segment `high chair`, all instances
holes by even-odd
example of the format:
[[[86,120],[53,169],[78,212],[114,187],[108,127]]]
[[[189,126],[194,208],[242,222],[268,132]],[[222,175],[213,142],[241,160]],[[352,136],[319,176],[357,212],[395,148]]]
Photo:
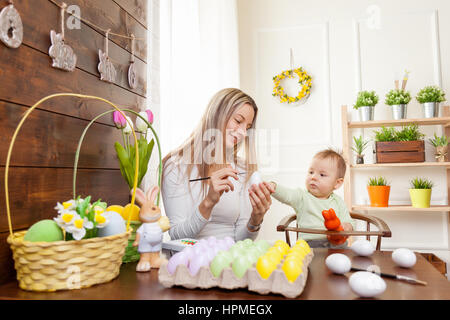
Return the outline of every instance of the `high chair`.
[[[290,247],[291,245],[289,232],[296,232],[297,240],[299,232],[306,233],[332,235],[361,236],[365,236],[368,241],[372,236],[376,236],[377,238],[376,250],[380,250],[382,237],[391,237],[392,235],[391,231],[386,223],[380,218],[373,216],[351,212],[350,211],[350,215],[353,219],[366,221],[366,231],[330,231],[323,229],[300,228],[298,227],[289,226],[292,222],[296,221],[297,215],[293,214],[285,217],[280,221],[277,227],[277,231],[281,232],[285,232],[286,240]],[[375,231],[370,231],[370,225],[372,224],[379,230]]]

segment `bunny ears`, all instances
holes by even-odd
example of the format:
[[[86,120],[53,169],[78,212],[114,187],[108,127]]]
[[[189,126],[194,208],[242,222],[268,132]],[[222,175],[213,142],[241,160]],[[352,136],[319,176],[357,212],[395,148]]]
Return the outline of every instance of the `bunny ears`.
[[[136,200],[139,205],[143,205],[145,203],[150,202],[154,205],[159,192],[159,186],[155,186],[151,188],[151,189],[147,191],[147,194],[143,193],[145,192],[139,188],[136,189]],[[132,188],[131,193],[134,192]]]

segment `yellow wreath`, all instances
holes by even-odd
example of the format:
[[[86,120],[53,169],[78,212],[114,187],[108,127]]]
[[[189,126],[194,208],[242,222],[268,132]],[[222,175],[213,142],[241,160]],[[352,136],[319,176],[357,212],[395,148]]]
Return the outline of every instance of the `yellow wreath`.
[[[275,97],[279,97],[281,103],[287,102],[288,103],[294,103],[308,97],[310,93],[311,87],[311,82],[312,78],[300,67],[293,70],[288,70],[284,71],[280,74],[273,77],[274,85],[273,91],[272,95]],[[294,78],[295,73],[299,79],[298,83],[303,87],[299,92],[296,97],[291,97],[284,93],[284,88],[280,84],[283,79],[288,78]]]

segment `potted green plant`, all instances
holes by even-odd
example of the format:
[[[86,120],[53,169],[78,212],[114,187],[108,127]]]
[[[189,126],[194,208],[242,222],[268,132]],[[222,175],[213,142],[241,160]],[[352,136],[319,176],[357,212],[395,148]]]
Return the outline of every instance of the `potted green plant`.
[[[438,162],[445,162],[447,157],[448,145],[449,141],[447,136],[445,135],[438,137],[435,132],[434,137],[434,138],[429,139],[429,143],[435,147],[435,158],[436,158]]]
[[[388,128],[383,127],[378,131],[375,132],[376,163],[395,163],[418,162],[425,162],[425,147],[423,139],[425,135],[419,131],[418,125],[412,124],[413,125],[403,126],[401,130],[397,130],[392,127]]]
[[[385,104],[392,107],[393,120],[405,119],[407,115],[407,104],[411,101],[411,96],[409,92],[403,89],[393,89],[386,94]]]
[[[354,147],[353,145],[352,149],[356,154],[356,164],[364,164],[364,155],[362,154],[369,142],[370,141],[364,141],[362,136],[357,137],[355,136],[353,137],[354,143]]]
[[[431,193],[433,185],[433,182],[429,180],[424,178],[424,179],[416,177],[410,181],[411,187],[409,190],[412,206],[416,208],[430,208]]]
[[[419,91],[416,97],[416,100],[423,105],[424,118],[429,118],[438,117],[439,113],[439,103],[445,101],[445,94],[441,88],[437,86],[426,86]]]
[[[390,191],[390,186],[385,178],[380,176],[380,177],[369,178],[367,188],[370,200],[370,205],[373,207],[388,207]]]
[[[375,91],[360,91],[357,96],[356,102],[353,108],[360,111],[359,112],[361,121],[369,121],[374,119],[374,108],[375,106],[378,102],[379,98]]]

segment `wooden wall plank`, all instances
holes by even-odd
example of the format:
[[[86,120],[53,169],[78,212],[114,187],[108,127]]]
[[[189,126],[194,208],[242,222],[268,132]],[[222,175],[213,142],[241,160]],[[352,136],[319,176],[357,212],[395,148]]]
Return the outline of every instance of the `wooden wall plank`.
[[[27,46],[23,45],[14,50],[0,45],[0,78],[2,82],[0,86],[0,100],[31,106],[44,97],[51,94],[65,92],[97,96],[107,99],[122,108],[129,108],[137,111],[146,109],[146,99],[114,85],[101,81],[96,77],[78,69],[73,72],[60,71],[50,67],[50,57]],[[41,104],[39,108],[84,119],[90,120],[99,114],[112,108],[104,102],[70,97],[60,97]],[[99,121],[100,122],[112,125],[112,118]]]
[[[33,16],[35,9],[36,2],[38,2],[44,14],[35,16],[35,19],[24,19],[24,38],[23,43],[44,53],[47,54],[51,45],[50,36],[50,30],[54,30],[60,32],[59,24],[55,24],[59,16],[59,9],[52,3],[47,0],[38,0],[32,2],[28,1],[24,2],[18,2],[17,8],[22,15],[27,16]],[[65,34],[66,43],[72,47],[77,57],[77,68],[81,69],[90,73],[95,76],[100,77],[97,67],[99,62],[98,51],[100,49],[104,50],[104,36],[86,25],[82,24],[80,29],[68,30],[67,28]],[[135,59],[135,64],[137,72],[137,85],[136,89],[130,89],[128,82],[128,71],[131,54],[126,50],[120,47],[110,40],[109,45],[109,55],[116,69],[117,73],[115,84],[116,84],[127,90],[132,91],[142,96],[146,96],[146,63],[139,59]],[[63,72],[58,70],[52,69],[56,72]]]
[[[16,139],[10,164],[12,166],[55,167],[65,167],[72,168],[79,139],[86,126],[88,125],[88,121],[80,121],[79,119],[41,110],[34,110],[25,121]],[[103,168],[118,169],[119,167],[113,143],[117,141],[123,145],[121,131],[113,127],[95,123],[89,129],[83,141],[78,164],[78,168]],[[0,101],[0,119],[4,119],[0,128],[0,165],[5,165],[7,152],[14,132],[23,115],[29,108]]]
[[[13,229],[25,229],[42,219],[54,218],[56,212],[54,208],[57,202],[66,201],[73,198],[72,193],[73,169],[59,168],[35,168],[11,167],[8,173],[9,177],[8,182],[9,198]],[[129,197],[129,189],[119,170],[80,169],[77,173],[77,195],[84,197],[91,195],[94,201],[100,198],[109,204],[127,205]],[[0,232],[8,231],[4,185],[3,180],[0,186],[0,207],[2,211],[0,218]],[[0,167],[0,176],[4,177],[5,167]]]
[[[147,29],[139,23],[131,16],[112,0],[104,0],[100,1],[90,0],[71,0],[70,4],[78,5],[81,10],[81,17],[95,24],[105,30],[110,28],[112,32],[123,35],[129,35],[134,34],[138,38],[147,38]],[[136,48],[137,56],[144,61],[147,61],[147,41],[136,41]],[[111,40],[121,47],[126,49],[131,53],[130,41],[124,37],[112,36]],[[62,3],[62,0],[55,0],[59,3]]]
[[[147,0],[114,0],[120,7],[126,11],[138,21],[145,27],[148,29],[148,25],[147,8],[148,5]]]

